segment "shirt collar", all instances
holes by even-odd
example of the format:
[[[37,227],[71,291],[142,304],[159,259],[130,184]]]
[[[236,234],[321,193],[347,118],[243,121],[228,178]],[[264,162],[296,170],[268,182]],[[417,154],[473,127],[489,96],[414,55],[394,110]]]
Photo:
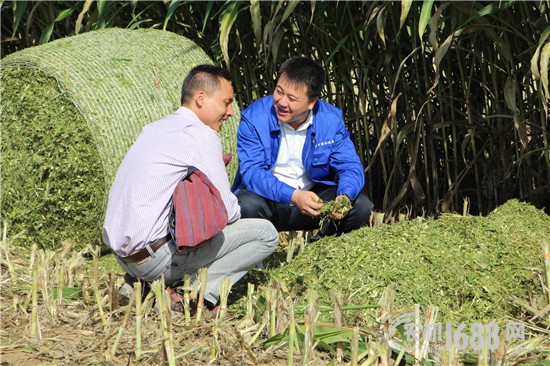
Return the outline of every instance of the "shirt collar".
[[[296,131],[295,129],[296,132],[305,130],[310,127],[313,123],[313,114],[311,110],[310,110],[307,118],[305,122],[300,125]],[[291,127],[286,123],[279,120],[278,119],[278,123],[281,128],[289,128],[293,130],[295,130]]]

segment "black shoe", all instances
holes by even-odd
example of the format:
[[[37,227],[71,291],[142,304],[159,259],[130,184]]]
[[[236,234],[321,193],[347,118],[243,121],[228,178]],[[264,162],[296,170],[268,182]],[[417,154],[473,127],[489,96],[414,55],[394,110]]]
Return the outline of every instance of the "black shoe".
[[[128,305],[131,297],[134,291],[134,285],[138,280],[127,273],[123,276],[125,281],[122,285],[118,290],[118,297],[120,306],[124,306]],[[142,292],[141,296],[142,302],[150,291],[150,285],[145,281],[139,280],[142,284]]]
[[[310,237],[309,236],[308,243],[313,243],[321,239],[325,235],[321,235],[320,232],[317,232],[316,234]]]
[[[316,234],[308,239],[308,243],[312,243],[317,241],[327,236],[331,236],[337,234],[337,224],[331,221],[327,221],[323,226]]]
[[[128,305],[131,297],[134,291],[134,285],[137,280],[128,274],[125,274],[124,277],[125,282],[119,287],[118,292],[118,301],[120,306],[124,306]]]

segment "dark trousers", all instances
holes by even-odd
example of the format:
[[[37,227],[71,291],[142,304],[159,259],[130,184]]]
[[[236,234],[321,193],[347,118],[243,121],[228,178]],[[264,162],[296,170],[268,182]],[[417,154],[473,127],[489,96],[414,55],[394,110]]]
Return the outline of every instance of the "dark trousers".
[[[309,230],[319,229],[320,221],[320,217],[315,218],[301,214],[296,206],[292,206],[272,201],[247,190],[243,189],[236,194],[241,208],[241,218],[263,218],[271,221],[278,231]],[[339,235],[359,228],[368,225],[373,204],[368,197],[365,188],[353,203],[353,208],[347,216],[341,220],[334,221],[330,220],[324,224],[320,231],[320,235]],[[317,194],[324,202],[336,199],[336,186],[329,186],[317,184],[310,190]]]

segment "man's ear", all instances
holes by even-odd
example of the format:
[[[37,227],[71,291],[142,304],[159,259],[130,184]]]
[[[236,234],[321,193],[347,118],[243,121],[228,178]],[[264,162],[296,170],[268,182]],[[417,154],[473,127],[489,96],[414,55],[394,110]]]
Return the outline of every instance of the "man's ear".
[[[200,91],[196,93],[194,99],[196,106],[200,108],[203,106],[205,97],[206,95],[204,91]]]

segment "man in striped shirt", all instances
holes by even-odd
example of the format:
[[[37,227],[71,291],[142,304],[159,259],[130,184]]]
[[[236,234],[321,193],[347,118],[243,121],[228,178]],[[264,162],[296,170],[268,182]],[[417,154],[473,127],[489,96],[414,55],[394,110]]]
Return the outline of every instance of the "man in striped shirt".
[[[103,230],[103,241],[113,250],[121,267],[131,276],[151,282],[164,276],[167,286],[175,286],[188,273],[195,277],[199,268],[208,267],[208,275],[205,298],[209,307],[213,308],[219,299],[218,279],[229,277],[233,283],[239,280],[247,271],[272,253],[277,243],[278,233],[269,221],[261,219],[240,219],[240,208],[236,197],[231,191],[222,155],[222,148],[219,132],[224,121],[233,115],[232,103],[234,94],[228,71],[211,65],[199,65],[190,71],[183,84],[181,106],[175,113],[145,126],[119,167],[110,192]],[[202,171],[219,191],[228,214],[228,224],[222,232],[200,246],[178,252],[169,231],[169,223],[172,195],[177,184],[186,175],[189,166],[193,166]]]

